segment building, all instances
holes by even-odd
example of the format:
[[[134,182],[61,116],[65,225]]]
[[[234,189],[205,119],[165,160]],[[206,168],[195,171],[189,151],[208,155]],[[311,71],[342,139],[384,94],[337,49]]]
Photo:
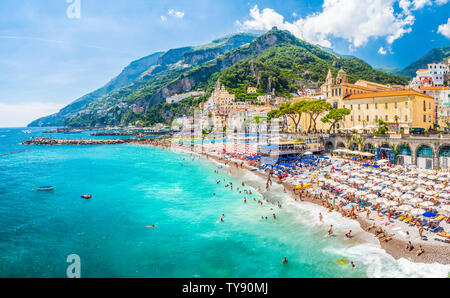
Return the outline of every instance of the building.
[[[411,128],[420,128],[427,129],[434,128],[435,119],[434,98],[419,92],[412,90],[400,90],[398,91],[390,91],[356,94],[349,95],[343,99],[343,107],[347,108],[351,110],[351,114],[345,117],[343,123],[343,128],[361,130],[370,130],[377,127],[378,120],[382,120],[388,123],[390,130],[393,131],[404,128],[406,133]]]
[[[257,88],[255,87],[248,87],[247,89],[247,93],[252,94],[253,93],[257,93]]]
[[[432,64],[428,64],[428,69],[429,73],[432,78],[434,86],[443,86],[444,84],[445,79],[447,76],[449,71],[449,67],[447,64],[443,63],[430,63]]]
[[[441,109],[445,108],[444,103],[450,102],[450,88],[448,87],[438,86],[428,87],[422,86],[418,91],[422,93],[434,98],[435,114],[436,119],[438,124],[441,125],[440,123]]]

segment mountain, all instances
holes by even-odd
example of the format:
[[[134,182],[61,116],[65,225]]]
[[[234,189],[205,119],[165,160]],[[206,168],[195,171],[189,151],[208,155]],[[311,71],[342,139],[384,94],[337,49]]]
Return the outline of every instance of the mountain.
[[[354,82],[359,79],[371,80],[379,83],[404,84],[408,82],[402,77],[388,74],[375,70],[369,65],[358,58],[337,56],[319,47],[298,39],[289,32],[275,28],[260,36],[244,33],[235,34],[214,41],[207,45],[174,49],[158,55],[157,61],[150,65],[130,84],[114,89],[110,92],[94,98],[80,109],[74,109],[71,113],[61,114],[62,109],[57,115],[58,119],[65,117],[64,124],[70,126],[126,125],[140,120],[146,124],[153,124],[157,122],[170,122],[174,116],[189,112],[192,108],[208,98],[218,79],[229,89],[237,94],[240,100],[247,99],[244,94],[247,87],[256,86],[261,93],[275,88],[277,95],[287,96],[301,86],[319,86],[325,79],[329,68],[335,75],[341,67],[347,72],[349,81]],[[188,98],[177,104],[165,104],[166,98],[181,93],[200,90],[207,93],[199,98]],[[40,119],[31,125],[48,124],[55,115],[47,121]]]
[[[440,62],[445,59],[450,57],[450,46],[445,46],[433,49],[423,57],[412,63],[397,74],[402,75],[412,78],[415,77],[417,69],[422,69],[427,68],[427,64]]]
[[[105,105],[112,105],[118,102],[124,97],[145,86],[149,87],[151,83],[159,84],[165,80],[172,80],[185,70],[190,68],[194,65],[200,64],[216,58],[230,50],[250,42],[259,35],[247,33],[239,33],[230,35],[213,41],[209,44],[196,47],[186,47],[177,49],[173,49],[166,52],[157,52],[135,61],[131,63],[116,77],[104,86],[76,100],[55,114],[38,119],[29,124],[28,127],[41,126],[60,126],[71,125],[71,119],[86,119],[79,125],[90,125],[89,116],[89,111]],[[99,118],[94,115],[93,118]]]
[[[390,74],[398,75],[402,70],[401,68],[384,65],[373,65],[373,67],[376,71],[377,70]]]

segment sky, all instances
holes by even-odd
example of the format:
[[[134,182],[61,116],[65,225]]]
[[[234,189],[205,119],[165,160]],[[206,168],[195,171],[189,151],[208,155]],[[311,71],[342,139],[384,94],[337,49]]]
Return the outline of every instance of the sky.
[[[0,0],[0,127],[21,127],[40,117],[54,113],[76,99],[102,86],[114,77],[132,61],[155,52],[183,46],[204,44],[228,34],[239,32],[264,32],[276,26],[280,29],[288,30],[298,37],[309,42],[329,47],[339,53],[353,55],[373,65],[385,65],[402,68],[421,57],[433,48],[450,44],[450,0],[267,0],[255,1],[233,0],[61,0]]]

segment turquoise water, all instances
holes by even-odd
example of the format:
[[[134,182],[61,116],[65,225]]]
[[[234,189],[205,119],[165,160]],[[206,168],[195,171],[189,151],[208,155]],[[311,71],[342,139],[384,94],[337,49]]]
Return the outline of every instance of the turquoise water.
[[[27,149],[33,150],[0,157],[0,277],[65,277],[67,266],[66,259],[69,254],[78,254],[81,259],[81,277],[350,277],[383,276],[447,276],[448,266],[415,264],[405,260],[396,261],[373,243],[350,243],[340,237],[332,238],[324,237],[329,223],[334,223],[337,235],[350,227],[356,232],[358,228],[336,216],[329,216],[325,225],[317,224],[318,212],[325,212],[316,206],[295,204],[280,191],[274,193],[283,204],[282,210],[272,206],[259,207],[253,198],[260,199],[262,195],[247,196],[248,204],[243,204],[244,194],[224,188],[224,183],[216,184],[216,179],[225,179],[238,186],[242,179],[232,178],[223,170],[218,174],[213,173],[218,165],[205,161],[191,161],[188,154],[171,152],[160,149],[133,145],[27,147],[17,144],[33,136],[41,135],[42,129],[32,129],[32,134],[23,133],[21,129],[0,129],[0,154]],[[336,262],[338,258],[349,258],[358,266],[353,270]],[[42,185],[55,185],[53,192],[38,192],[33,189]],[[250,175],[241,178],[256,183],[264,183]],[[93,195],[93,200],[86,201],[79,197],[86,193]],[[88,133],[77,135],[59,135],[72,138],[83,137]],[[284,256],[290,261],[287,265],[280,265]],[[218,222],[224,212],[225,222]],[[261,220],[260,216],[268,216],[268,220]],[[154,223],[157,228],[145,228]],[[277,221],[271,218],[276,211]]]

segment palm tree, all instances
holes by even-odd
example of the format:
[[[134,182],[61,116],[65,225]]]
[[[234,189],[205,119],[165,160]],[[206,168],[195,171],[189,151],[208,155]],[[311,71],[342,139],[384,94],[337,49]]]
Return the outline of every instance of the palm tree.
[[[399,134],[399,127],[400,129],[399,124],[399,117],[400,116],[396,115],[395,114],[394,119],[396,123],[397,134],[398,132]]]

